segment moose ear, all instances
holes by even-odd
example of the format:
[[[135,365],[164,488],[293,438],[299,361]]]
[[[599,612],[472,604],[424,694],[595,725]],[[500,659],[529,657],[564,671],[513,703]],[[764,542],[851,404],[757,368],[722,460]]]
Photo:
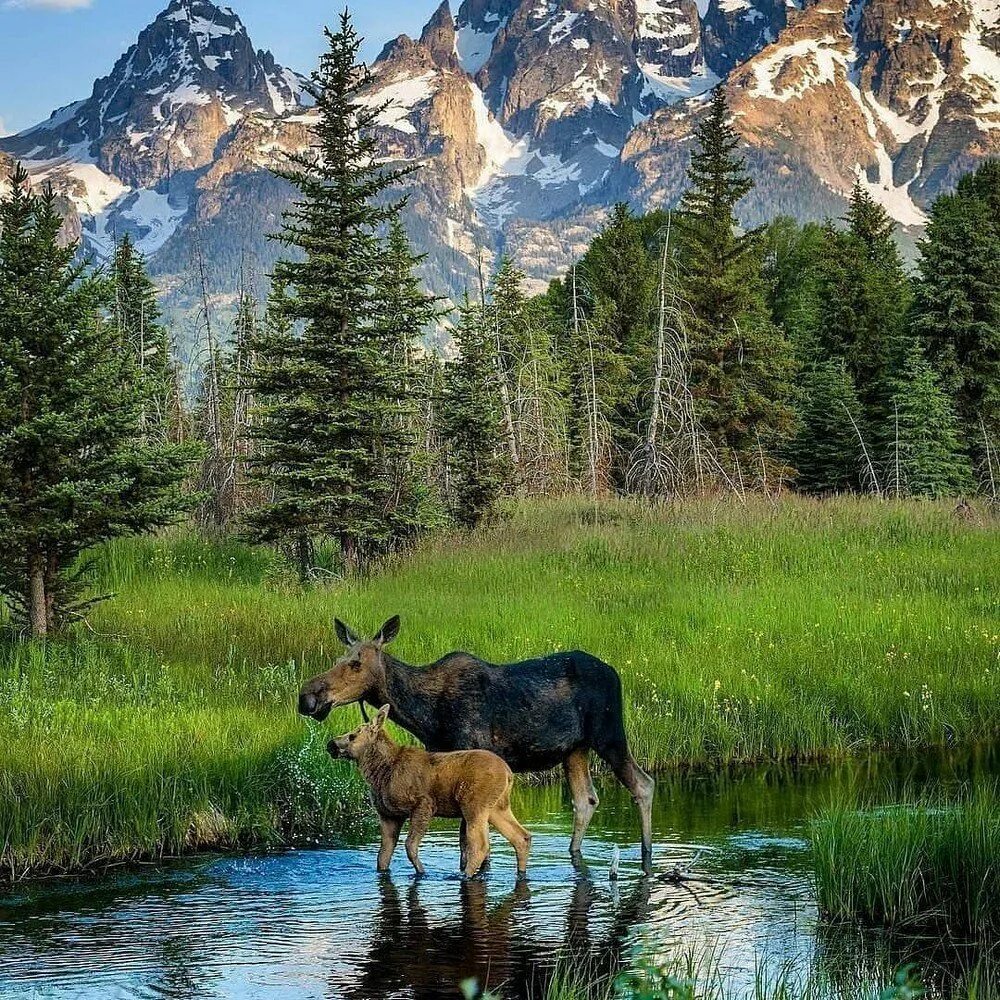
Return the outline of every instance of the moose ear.
[[[359,641],[354,632],[343,622],[339,619],[335,619],[334,625],[337,638],[346,646],[353,646]]]
[[[389,619],[382,627],[375,639],[375,643],[380,646],[384,645],[392,641],[399,633],[401,623],[400,617],[397,615]]]
[[[390,710],[390,705],[386,704],[380,709],[373,721],[373,727],[377,733],[382,730],[388,718]]]

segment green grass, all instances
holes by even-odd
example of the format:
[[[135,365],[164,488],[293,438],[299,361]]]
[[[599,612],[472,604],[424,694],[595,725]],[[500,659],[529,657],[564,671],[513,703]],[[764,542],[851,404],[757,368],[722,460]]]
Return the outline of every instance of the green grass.
[[[725,952],[709,948],[704,954],[691,953],[670,959],[658,959],[656,946],[651,942],[641,947],[631,958],[628,970],[612,977],[587,968],[586,962],[568,961],[559,966],[544,987],[535,992],[539,1000],[918,1000],[946,996],[951,1000],[993,1000],[1000,995],[1000,987],[989,973],[975,967],[950,979],[946,990],[924,988],[917,965],[905,965],[881,983],[873,973],[840,975],[840,970],[824,970],[819,967],[798,968],[793,962],[770,963],[763,956],[756,960],[751,984],[740,986],[733,983],[734,965]],[[486,1000],[503,1000],[503,993],[480,992],[474,980],[462,985],[465,997]]]
[[[955,799],[936,794],[890,808],[860,809],[841,806],[830,807],[814,822],[811,836],[819,906],[828,919],[914,930],[921,929],[977,940],[995,939],[1000,929],[1000,789],[987,783]]]
[[[96,558],[95,591],[115,594],[70,641],[50,644],[47,652],[20,642],[0,642],[0,867],[13,875],[179,851],[199,845],[266,844],[356,830],[365,811],[355,779],[325,760],[321,736],[293,713],[298,681],[329,666],[340,651],[330,624],[335,614],[369,633],[395,612],[404,618],[395,653],[417,664],[459,647],[500,662],[579,646],[617,665],[625,681],[628,726],[637,756],[652,766],[820,758],[879,748],[989,739],[1000,726],[995,706],[1000,690],[999,528],[959,521],[944,504],[877,504],[858,499],[822,503],[797,500],[744,507],[704,503],[655,510],[626,503],[548,502],[522,506],[505,523],[473,536],[441,537],[367,578],[301,589],[272,551],[180,533],[110,544]],[[354,724],[357,711],[343,710],[328,728]]]

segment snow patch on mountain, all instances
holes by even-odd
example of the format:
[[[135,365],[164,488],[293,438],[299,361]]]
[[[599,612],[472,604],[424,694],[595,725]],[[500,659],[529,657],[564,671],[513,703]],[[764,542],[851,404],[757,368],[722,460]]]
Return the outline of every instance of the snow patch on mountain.
[[[492,11],[483,16],[484,28],[478,29],[469,23],[456,22],[456,32],[455,51],[459,64],[463,70],[471,75],[478,73],[488,60],[496,37],[508,21]]]
[[[378,119],[378,124],[406,134],[416,134],[417,128],[408,118],[418,106],[431,99],[436,90],[433,82],[436,78],[436,73],[431,70],[419,76],[413,77],[401,72],[390,84],[384,86],[372,94],[358,98],[358,103],[371,109],[379,108],[385,106]]]
[[[795,98],[801,98],[812,87],[837,83],[839,68],[842,75],[847,69],[847,58],[841,47],[843,40],[828,35],[818,39],[804,39],[778,48],[769,54],[759,57],[754,64],[755,87],[750,93],[754,96],[784,103]],[[790,70],[793,77],[786,84],[781,81]]]
[[[1000,29],[1000,0],[972,0],[970,27],[962,38],[963,52],[966,62],[963,72],[970,93],[976,100],[978,107],[977,123],[982,130],[987,131],[1000,128],[1000,54],[986,43],[986,36],[991,35],[995,38]]]

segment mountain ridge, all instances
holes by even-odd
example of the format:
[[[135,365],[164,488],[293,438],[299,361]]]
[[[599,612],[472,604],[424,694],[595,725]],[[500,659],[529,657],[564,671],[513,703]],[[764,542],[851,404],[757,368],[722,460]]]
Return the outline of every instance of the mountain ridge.
[[[693,131],[714,85],[725,86],[756,188],[740,207],[746,223],[757,223],[782,212],[804,219],[839,215],[852,185],[859,180],[912,233],[920,232],[929,202],[985,157],[1000,155],[1000,0],[464,0],[455,12],[444,0],[416,39],[403,34],[386,42],[373,64],[365,100],[374,106],[389,102],[376,135],[381,158],[421,165],[407,181],[407,226],[418,249],[428,254],[423,277],[434,290],[459,295],[501,249],[509,250],[539,288],[580,254],[611,203],[622,200],[641,208],[672,206],[683,189]],[[236,12],[206,0],[172,0],[89,95],[29,130],[0,139],[0,151],[24,161],[37,182],[50,181],[68,200],[67,230],[100,260],[123,231],[132,233],[170,299],[184,300],[184,264],[196,239],[217,267],[220,295],[249,250],[266,270],[277,251],[264,237],[277,229],[292,191],[269,172],[287,153],[308,147],[312,119],[300,76],[254,46]]]

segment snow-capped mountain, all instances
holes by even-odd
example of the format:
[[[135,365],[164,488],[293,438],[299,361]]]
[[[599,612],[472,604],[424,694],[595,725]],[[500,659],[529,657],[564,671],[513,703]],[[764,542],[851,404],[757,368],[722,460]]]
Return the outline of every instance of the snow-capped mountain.
[[[781,211],[805,219],[839,214],[857,177],[902,225],[918,229],[933,198],[984,157],[1000,154],[1000,0],[463,0],[454,12],[444,0],[417,40],[403,35],[388,43],[372,66],[368,102],[391,102],[377,136],[383,158],[421,163],[409,180],[408,228],[420,249],[429,252],[425,277],[435,290],[459,292],[473,281],[481,251],[488,258],[503,246],[541,283],[583,250],[609,204],[622,199],[643,207],[674,204],[683,187],[693,130],[713,86],[725,85],[757,186],[743,207],[746,222],[756,223]],[[276,228],[291,193],[267,169],[289,151],[307,146],[314,117],[302,98],[302,79],[253,47],[237,15],[206,0],[173,0],[86,99],[57,112],[47,121],[0,144],[69,197],[88,249],[103,256],[117,232],[132,231],[168,289],[176,290],[196,232],[226,284],[244,250],[253,250],[266,268],[276,249],[263,238]]]
[[[107,76],[97,81],[90,97],[56,111],[47,121],[2,142],[5,151],[23,161],[37,182],[48,181],[68,195],[77,210],[87,247],[104,257],[118,232],[131,231],[146,254],[157,253],[191,209],[189,184],[172,182],[213,165],[220,153],[220,142],[249,116],[283,116],[300,109],[302,78],[278,65],[270,53],[255,50],[241,21],[232,11],[203,0],[175,0],[148,26]]]

